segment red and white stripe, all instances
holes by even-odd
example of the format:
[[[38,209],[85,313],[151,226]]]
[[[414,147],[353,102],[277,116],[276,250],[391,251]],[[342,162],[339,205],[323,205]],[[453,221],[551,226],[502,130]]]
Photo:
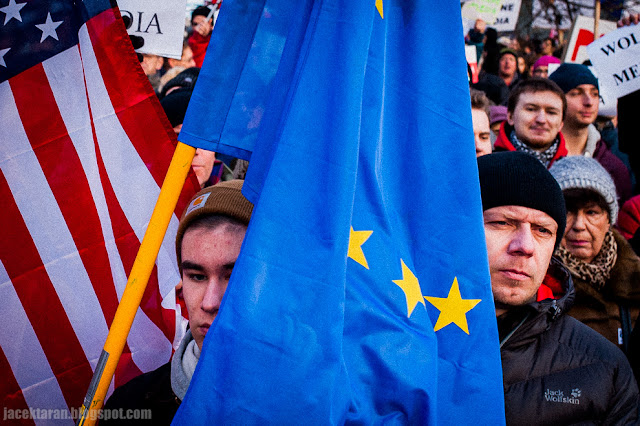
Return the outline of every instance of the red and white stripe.
[[[0,85],[0,131],[4,142],[0,146],[0,269],[0,368],[4,383],[0,384],[0,400],[9,408],[80,408],[111,323],[159,193],[174,147],[173,133],[128,43],[127,35],[114,10],[108,10],[89,21],[79,32],[80,43]],[[173,247],[179,219],[174,215],[116,372],[115,385],[119,385],[138,374],[159,367],[170,358],[175,328],[175,297],[173,289],[179,280]],[[179,212],[198,185],[192,176],[175,211]]]

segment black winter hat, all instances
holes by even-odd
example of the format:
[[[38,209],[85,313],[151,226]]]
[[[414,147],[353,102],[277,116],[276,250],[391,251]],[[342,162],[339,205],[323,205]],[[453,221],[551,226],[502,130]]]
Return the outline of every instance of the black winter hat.
[[[483,211],[495,207],[512,205],[526,207],[541,211],[549,215],[558,225],[555,248],[557,248],[563,236],[566,225],[566,208],[562,191],[558,183],[540,161],[531,155],[523,152],[499,152],[479,157],[478,164]]]
[[[172,127],[176,127],[178,125],[183,123],[189,102],[193,91],[189,89],[180,89],[170,93],[170,94],[164,97],[160,102],[170,122]]]
[[[163,87],[161,92],[158,98],[162,99],[166,96],[168,91],[172,89],[182,88],[187,89],[193,89],[199,75],[200,68],[196,67],[193,67],[186,69],[167,82]]]
[[[565,94],[577,86],[584,84],[590,84],[595,86],[599,90],[598,80],[586,65],[571,63],[564,63],[557,68],[554,72],[550,74],[548,78],[553,81],[562,89]]]

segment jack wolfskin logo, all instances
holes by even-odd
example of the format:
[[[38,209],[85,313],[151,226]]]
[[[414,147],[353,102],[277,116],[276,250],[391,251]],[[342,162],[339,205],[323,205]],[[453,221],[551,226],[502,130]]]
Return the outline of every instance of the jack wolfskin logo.
[[[579,388],[571,389],[571,397],[565,396],[564,391],[560,390],[555,390],[547,389],[544,394],[545,400],[549,402],[570,404],[579,405],[580,403],[579,398],[581,395],[581,391]]]

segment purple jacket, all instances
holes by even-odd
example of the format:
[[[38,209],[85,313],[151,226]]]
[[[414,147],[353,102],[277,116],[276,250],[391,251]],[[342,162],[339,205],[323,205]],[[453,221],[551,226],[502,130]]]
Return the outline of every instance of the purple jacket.
[[[609,173],[612,177],[615,184],[619,199],[619,205],[622,206],[632,195],[632,188],[630,175],[628,169],[620,159],[614,154],[610,150],[601,138],[597,143],[592,157],[597,160]]]

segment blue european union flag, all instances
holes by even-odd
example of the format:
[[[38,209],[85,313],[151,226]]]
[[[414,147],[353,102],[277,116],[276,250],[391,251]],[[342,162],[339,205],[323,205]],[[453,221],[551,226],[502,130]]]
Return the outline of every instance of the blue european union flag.
[[[206,338],[194,378],[174,421],[178,424],[209,423],[339,424],[343,423],[480,424],[504,424],[502,379],[494,305],[491,293],[471,119],[459,1],[453,0],[434,2],[399,0],[304,0],[287,17],[286,39],[268,90],[244,191],[257,204],[220,311]],[[288,0],[267,0],[263,8],[251,9],[265,17],[269,11],[291,7]],[[234,19],[235,0],[224,0],[228,21]],[[219,87],[205,87],[201,76],[196,87],[216,97]]]

